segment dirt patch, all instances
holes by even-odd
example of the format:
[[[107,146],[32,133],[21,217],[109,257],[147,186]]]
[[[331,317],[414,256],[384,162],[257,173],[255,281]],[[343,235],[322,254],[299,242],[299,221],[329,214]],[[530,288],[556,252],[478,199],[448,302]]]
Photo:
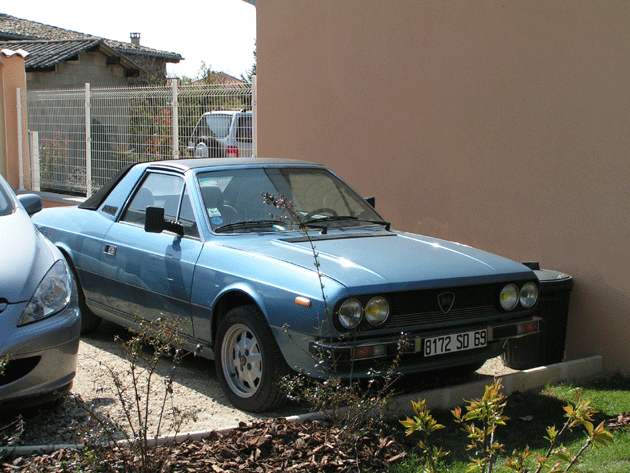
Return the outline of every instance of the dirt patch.
[[[109,369],[122,375],[128,375],[129,368],[124,349],[114,340],[115,336],[126,337],[126,330],[109,322],[103,322],[97,333],[85,337],[80,344],[78,367],[70,399],[62,405],[51,410],[32,411],[26,418],[26,428],[21,438],[21,445],[56,445],[78,443],[88,433],[98,430],[98,426],[88,414],[88,410],[96,412],[113,425],[129,425],[124,412],[120,406],[114,381]],[[191,356],[185,357],[174,373],[173,395],[175,406],[181,411],[195,411],[195,417],[188,418],[177,430],[181,433],[221,430],[259,421],[308,413],[308,406],[291,403],[276,411],[263,414],[251,414],[234,408],[223,394],[216,378],[214,363],[205,359]],[[468,380],[443,376],[423,377],[423,384],[403,382],[401,388],[407,392],[432,388]],[[172,374],[172,363],[166,361],[159,366],[153,395],[154,405],[150,406],[153,416],[148,428],[155,428],[157,419],[156,414],[161,398],[157,393],[161,388],[161,379]],[[490,383],[493,376],[514,372],[504,366],[498,357],[487,362],[472,378],[488,378]],[[161,432],[166,435],[172,418],[168,415],[163,421]]]

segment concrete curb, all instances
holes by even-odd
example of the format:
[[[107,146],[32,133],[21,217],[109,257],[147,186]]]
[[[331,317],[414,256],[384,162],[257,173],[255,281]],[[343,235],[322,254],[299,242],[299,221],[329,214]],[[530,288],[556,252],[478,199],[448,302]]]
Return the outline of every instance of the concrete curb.
[[[568,361],[552,365],[539,367],[501,376],[505,396],[518,391],[527,391],[541,388],[548,384],[572,380],[587,379],[601,374],[603,370],[603,360],[600,355],[581,359]],[[451,409],[462,405],[464,401],[482,397],[489,382],[488,378],[464,384],[415,393],[396,396],[390,399],[383,414],[387,420],[403,419],[414,414],[411,402],[426,399],[428,409]],[[14,456],[22,456],[37,453],[44,453],[64,449],[83,449],[83,444],[61,444],[55,445],[21,446],[8,449],[8,453]],[[181,442],[188,439],[199,440],[213,432],[223,434],[239,426],[235,425],[223,429],[199,431],[192,432],[158,438],[156,443],[160,445],[169,442]],[[288,421],[299,422],[325,418],[321,413],[310,413],[287,417]],[[118,444],[125,445],[126,441]]]
[[[603,361],[601,356],[594,356],[588,358],[578,359],[547,366],[544,366],[496,377],[502,379],[503,391],[506,396],[518,391],[527,391],[541,388],[548,384],[571,380],[586,379],[601,374],[603,369]],[[488,378],[459,385],[422,392],[404,395],[393,398],[388,402],[385,415],[389,419],[401,419],[414,413],[410,402],[425,399],[428,409],[452,409],[463,404],[463,401],[482,397],[486,386],[490,383]]]

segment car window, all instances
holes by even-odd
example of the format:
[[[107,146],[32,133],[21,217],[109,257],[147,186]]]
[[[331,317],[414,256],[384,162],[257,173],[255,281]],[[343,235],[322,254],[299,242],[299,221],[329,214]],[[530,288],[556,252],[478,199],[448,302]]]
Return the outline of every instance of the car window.
[[[245,115],[240,115],[238,120],[236,133],[236,137],[237,141],[252,143],[252,116],[249,114]]]
[[[195,133],[196,137],[204,136],[218,138],[225,138],[229,132],[232,119],[232,114],[210,114],[203,117],[202,118],[199,124],[198,129]]]
[[[13,212],[14,208],[13,206],[13,202],[4,188],[0,184],[0,216],[4,216],[9,215]]]
[[[184,230],[184,235],[193,238],[199,238],[199,232],[195,217],[194,216],[189,193],[187,187],[185,189],[180,209],[178,222],[183,226]]]
[[[121,217],[121,221],[140,225],[144,225],[146,208],[150,206],[153,207],[162,207],[165,211],[165,218],[175,221],[180,204],[184,183],[182,178],[174,175],[158,173],[149,173],[145,178],[140,186],[136,191],[128,206]]]

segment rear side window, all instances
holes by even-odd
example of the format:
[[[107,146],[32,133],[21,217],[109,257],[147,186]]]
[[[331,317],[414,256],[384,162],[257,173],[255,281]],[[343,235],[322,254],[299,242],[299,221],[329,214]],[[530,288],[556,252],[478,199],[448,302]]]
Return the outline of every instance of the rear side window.
[[[175,220],[177,215],[184,185],[183,179],[177,176],[167,174],[155,173],[149,173],[146,177],[141,185],[137,190],[121,218],[121,221],[140,225],[144,225],[146,209],[148,207],[162,207],[165,211],[165,218]]]
[[[236,141],[252,143],[252,115],[241,115],[238,119],[236,134]]]

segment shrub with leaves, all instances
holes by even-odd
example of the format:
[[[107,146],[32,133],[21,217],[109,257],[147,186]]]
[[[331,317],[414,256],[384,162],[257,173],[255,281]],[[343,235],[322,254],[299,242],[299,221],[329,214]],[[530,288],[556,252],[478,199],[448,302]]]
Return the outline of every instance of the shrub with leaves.
[[[87,461],[94,457],[99,458],[104,455],[103,446],[110,446],[124,440],[123,448],[116,447],[118,452],[116,465],[109,464],[111,471],[140,472],[149,472],[160,471],[167,465],[173,442],[160,442],[161,437],[176,437],[184,421],[195,416],[197,411],[183,411],[177,408],[174,398],[173,382],[176,368],[187,354],[182,348],[182,344],[177,323],[159,319],[153,322],[138,318],[136,322],[138,330],[130,330],[131,337],[126,340],[116,337],[125,350],[129,366],[128,372],[122,374],[105,365],[114,382],[117,398],[125,418],[125,425],[118,425],[100,416],[94,407],[88,407],[82,402],[76,402],[82,407],[87,408],[100,426],[100,432],[86,432],[84,442],[87,447],[79,454]],[[159,365],[164,358],[171,358],[173,363],[170,374],[163,377],[162,382],[157,379]]]
[[[613,441],[612,434],[606,430],[604,422],[595,427],[592,421],[597,411],[590,406],[590,401],[581,400],[579,391],[576,395],[575,405],[570,404],[564,407],[566,420],[559,432],[555,426],[548,427],[546,438],[550,444],[548,449],[544,455],[534,453],[527,446],[523,452],[516,451],[506,458],[505,469],[519,473],[566,473],[578,462],[581,455],[591,446],[609,446]],[[497,426],[505,425],[508,419],[503,413],[506,403],[500,380],[495,380],[493,384],[486,387],[483,398],[467,402],[466,413],[460,407],[452,411],[456,422],[463,425],[463,429],[468,435],[469,443],[466,448],[470,452],[468,472],[479,471],[486,473],[491,473],[498,457],[504,453],[503,447],[496,439]],[[431,415],[424,401],[412,404],[415,414],[414,418],[408,418],[402,422],[408,436],[415,432],[420,432],[422,436],[418,446],[424,458],[423,472],[436,473],[438,462],[448,454],[429,444],[429,435],[437,430],[444,428]],[[586,440],[578,452],[572,453],[560,443],[560,438],[569,430],[580,427],[585,429]]]

